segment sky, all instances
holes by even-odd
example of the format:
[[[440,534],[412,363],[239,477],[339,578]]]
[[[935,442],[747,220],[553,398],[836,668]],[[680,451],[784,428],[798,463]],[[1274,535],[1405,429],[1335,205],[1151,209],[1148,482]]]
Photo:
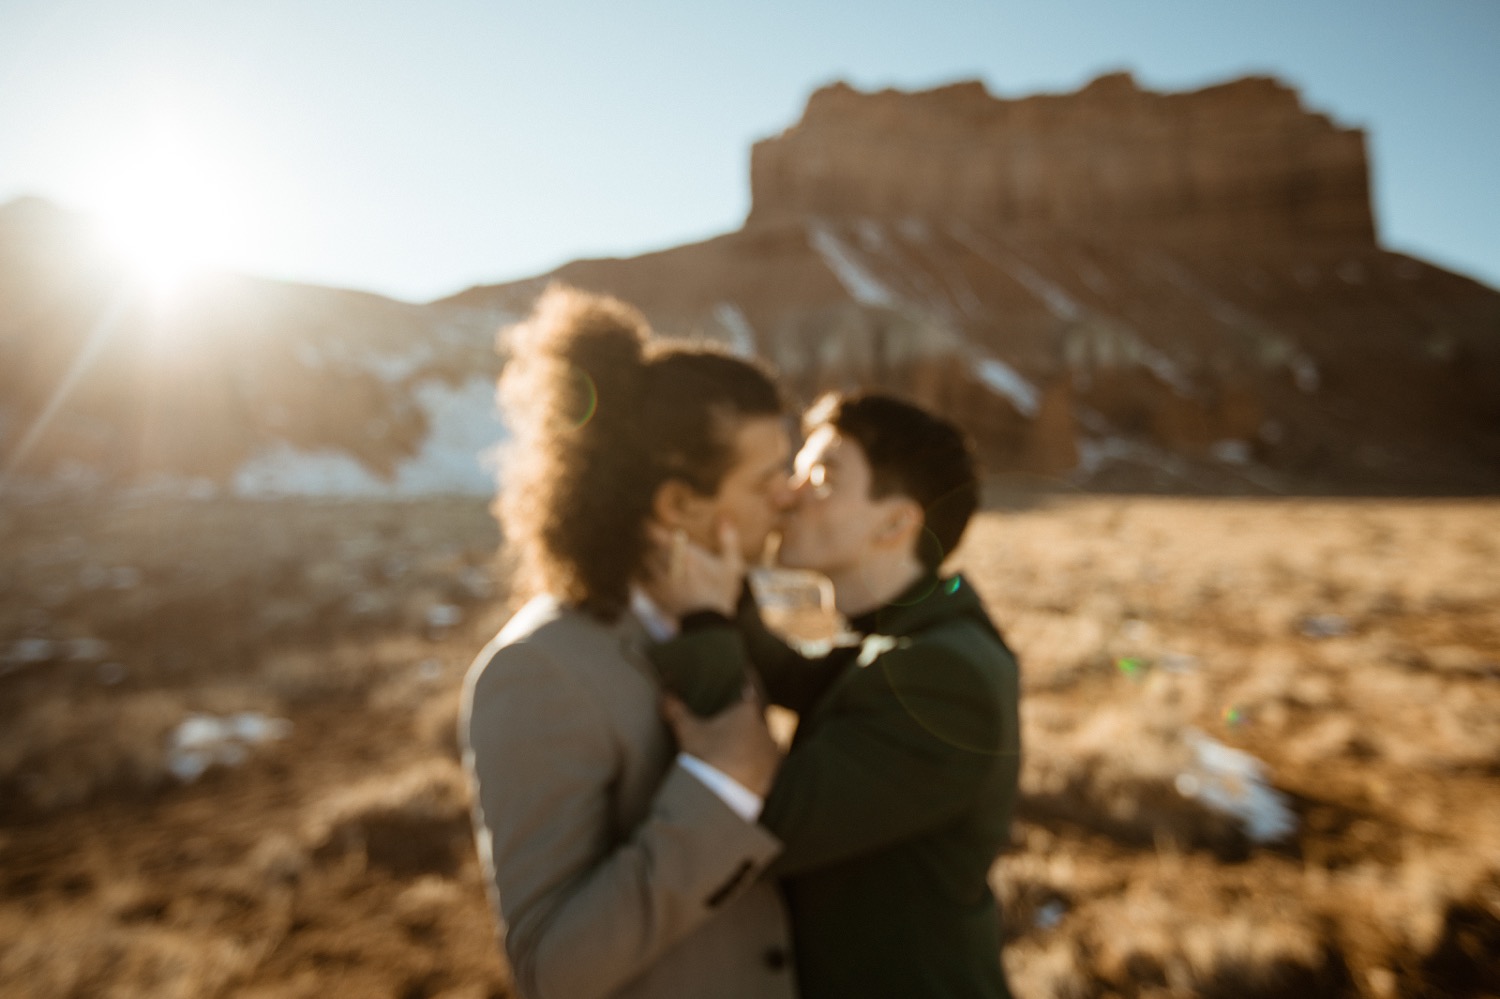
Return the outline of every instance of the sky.
[[[531,276],[580,257],[633,255],[736,230],[749,210],[749,146],[794,124],[813,89],[839,79],[859,87],[916,89],[976,78],[1001,97],[1073,91],[1101,73],[1126,68],[1151,90],[1191,89],[1249,73],[1272,74],[1301,89],[1305,105],[1368,133],[1377,224],[1383,244],[1500,286],[1500,3],[1493,0],[846,0],[553,0],[528,4],[489,0],[0,0],[0,203],[33,194],[97,215],[121,246],[274,278],[363,289],[421,302],[472,286]]]

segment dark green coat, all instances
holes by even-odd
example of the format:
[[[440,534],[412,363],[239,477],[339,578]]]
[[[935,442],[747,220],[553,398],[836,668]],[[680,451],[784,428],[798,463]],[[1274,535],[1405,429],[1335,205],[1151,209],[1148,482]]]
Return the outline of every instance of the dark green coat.
[[[865,642],[812,659],[798,655],[768,632],[750,603],[736,624],[692,629],[651,653],[669,686],[725,686],[724,675],[753,665],[771,700],[801,714],[795,738],[759,820],[786,844],[767,874],[780,878],[791,912],[799,986],[803,999],[954,997],[992,999],[1009,996],[1000,962],[1000,915],[986,876],[1007,841],[1020,764],[1017,664],[966,580],[928,577],[890,605],[853,623]]]

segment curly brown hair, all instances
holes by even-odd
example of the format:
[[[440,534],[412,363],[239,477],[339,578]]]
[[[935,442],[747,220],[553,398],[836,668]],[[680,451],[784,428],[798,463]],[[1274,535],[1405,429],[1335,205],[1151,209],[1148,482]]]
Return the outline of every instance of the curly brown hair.
[[[556,285],[545,290],[527,319],[509,331],[511,356],[500,378],[500,402],[512,436],[504,463],[498,512],[508,543],[517,546],[526,582],[609,622],[628,606],[630,584],[643,565],[649,546],[647,526],[658,486],[670,479],[681,479],[701,495],[713,495],[736,459],[733,435],[744,417],[782,415],[783,400],[771,376],[760,366],[705,345],[654,343],[644,317],[634,308],[613,298]]]

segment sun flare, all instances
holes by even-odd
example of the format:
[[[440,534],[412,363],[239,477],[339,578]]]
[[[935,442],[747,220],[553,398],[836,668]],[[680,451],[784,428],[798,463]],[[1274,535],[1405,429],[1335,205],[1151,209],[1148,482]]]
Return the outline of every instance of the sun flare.
[[[128,151],[108,166],[88,197],[87,208],[96,219],[105,245],[132,270],[141,288],[158,307],[171,307],[196,275],[223,264],[234,248],[243,212],[223,169],[178,130],[163,127],[142,133]]]

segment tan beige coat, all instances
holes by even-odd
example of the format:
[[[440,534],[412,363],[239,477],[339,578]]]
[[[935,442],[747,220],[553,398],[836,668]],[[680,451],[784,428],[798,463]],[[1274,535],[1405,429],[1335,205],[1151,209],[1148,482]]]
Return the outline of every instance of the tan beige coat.
[[[675,751],[658,712],[659,687],[644,654],[645,630],[629,612],[614,627],[543,597],[528,603],[478,657],[466,680],[460,723],[465,765],[475,793],[474,820],[479,854],[487,872],[517,990],[526,999],[750,997],[789,999],[795,994],[784,907],[775,887],[755,877],[780,851],[780,843],[764,829],[739,817],[699,781],[673,762]]]

